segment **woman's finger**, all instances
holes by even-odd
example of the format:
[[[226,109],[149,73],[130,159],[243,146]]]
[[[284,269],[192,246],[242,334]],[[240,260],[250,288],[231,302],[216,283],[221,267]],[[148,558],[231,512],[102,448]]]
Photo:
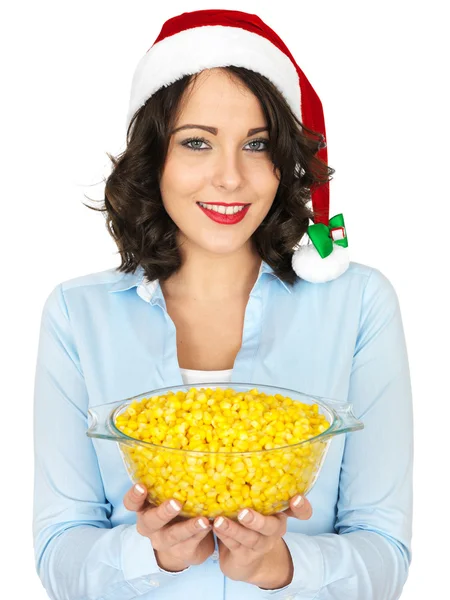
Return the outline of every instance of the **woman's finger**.
[[[277,513],[270,516],[265,516],[258,512],[251,509],[243,509],[238,515],[238,519],[241,525],[242,525],[265,536],[284,535],[286,528],[286,524],[287,516],[282,513]]]
[[[162,544],[166,548],[176,546],[176,545],[192,538],[201,539],[207,535],[211,529],[211,527],[207,519],[203,517],[196,517],[183,522],[176,523],[159,532],[159,544]]]
[[[204,530],[198,531],[193,535],[189,538],[182,541],[170,548],[170,551],[178,550],[180,553],[183,545],[186,549],[187,547],[188,552],[195,548],[199,543],[211,533],[211,528],[208,530]],[[213,547],[214,545],[214,538],[213,540]]]
[[[300,520],[306,520],[310,519],[313,513],[312,506],[306,497],[301,497],[302,501],[296,506],[294,504],[295,498],[300,496],[298,496],[291,498],[289,508],[277,514],[283,514],[287,516],[296,518]]]
[[[174,555],[182,557],[187,556],[189,559],[190,564],[200,564],[203,562],[214,552],[215,546],[214,538],[210,529],[209,531],[201,532],[195,535],[191,538],[169,549],[169,552]]]
[[[181,509],[180,503],[173,499],[162,502],[164,503],[156,507],[148,508],[140,513],[137,523],[138,532],[147,537],[149,537],[163,528],[176,517]]]
[[[216,531],[216,535],[219,540],[231,551],[235,551],[242,546],[240,543],[233,538],[228,536],[223,533],[218,533],[220,532]]]
[[[228,541],[226,538],[231,538],[234,542],[256,551],[263,545],[266,543],[266,538],[259,533],[251,530],[238,523],[223,517],[218,517],[214,522],[214,529],[218,537],[223,534],[224,538],[224,543]],[[233,547],[237,547],[234,543]]]
[[[123,503],[126,509],[130,511],[139,512],[145,510],[146,506],[147,490],[142,484],[136,484],[128,490],[123,499]]]

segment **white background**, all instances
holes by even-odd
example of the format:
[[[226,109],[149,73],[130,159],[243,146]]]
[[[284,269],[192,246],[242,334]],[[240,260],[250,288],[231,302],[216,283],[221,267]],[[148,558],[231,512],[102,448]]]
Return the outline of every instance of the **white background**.
[[[448,423],[449,320],[447,275],[450,246],[449,181],[449,73],[445,2],[387,1],[368,2],[348,1],[207,2],[79,0],[75,2],[12,2],[1,20],[1,198],[1,272],[2,432],[2,488],[1,501],[3,558],[2,597],[41,600],[48,598],[35,572],[31,530],[33,477],[32,421],[34,374],[41,312],[44,301],[54,286],[63,280],[120,265],[117,250],[106,229],[103,216],[83,206],[89,198],[102,199],[102,180],[111,170],[106,152],[116,155],[124,149],[126,116],[131,78],[138,61],[155,40],[165,19],[182,12],[205,8],[227,8],[256,13],[282,37],[323,102],[327,132],[329,164],[337,170],[331,183],[331,215],[344,212],[352,260],[378,268],[392,281],[400,301],[409,354],[414,400],[415,434],[413,560],[401,600],[444,597],[447,586],[449,524],[445,479],[449,476]]]

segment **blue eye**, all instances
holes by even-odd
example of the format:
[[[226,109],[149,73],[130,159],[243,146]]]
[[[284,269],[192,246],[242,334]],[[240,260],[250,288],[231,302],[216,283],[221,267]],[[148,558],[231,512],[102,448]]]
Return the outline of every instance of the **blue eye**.
[[[256,143],[259,144],[263,144],[265,145],[263,149],[257,150],[254,149],[251,151],[256,152],[260,152],[264,151],[268,149],[268,145],[269,141],[266,139],[256,139],[258,140],[253,140],[248,144],[252,144]]]
[[[199,137],[193,137],[184,141],[181,145],[195,151],[199,151],[206,150],[205,148],[194,147],[189,145],[193,142],[201,142],[206,143],[206,139]],[[266,146],[262,149],[253,149],[249,152],[263,152],[267,150],[269,141],[266,139],[255,139],[247,144],[263,144]]]

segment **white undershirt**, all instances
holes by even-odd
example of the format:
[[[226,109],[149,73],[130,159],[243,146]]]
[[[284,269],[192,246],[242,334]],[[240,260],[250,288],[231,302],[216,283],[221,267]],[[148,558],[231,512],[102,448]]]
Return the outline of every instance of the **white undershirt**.
[[[227,382],[231,381],[231,375],[233,369],[223,370],[215,370],[211,371],[203,370],[180,369],[183,381],[186,384],[204,383],[213,382]]]

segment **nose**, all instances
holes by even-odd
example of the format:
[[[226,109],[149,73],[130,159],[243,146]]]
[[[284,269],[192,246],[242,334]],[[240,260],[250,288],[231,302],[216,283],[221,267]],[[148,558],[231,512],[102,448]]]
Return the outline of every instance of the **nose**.
[[[231,191],[233,191],[241,186],[244,178],[242,160],[238,153],[234,150],[228,150],[220,154],[214,166],[213,183],[216,187],[221,187]]]

